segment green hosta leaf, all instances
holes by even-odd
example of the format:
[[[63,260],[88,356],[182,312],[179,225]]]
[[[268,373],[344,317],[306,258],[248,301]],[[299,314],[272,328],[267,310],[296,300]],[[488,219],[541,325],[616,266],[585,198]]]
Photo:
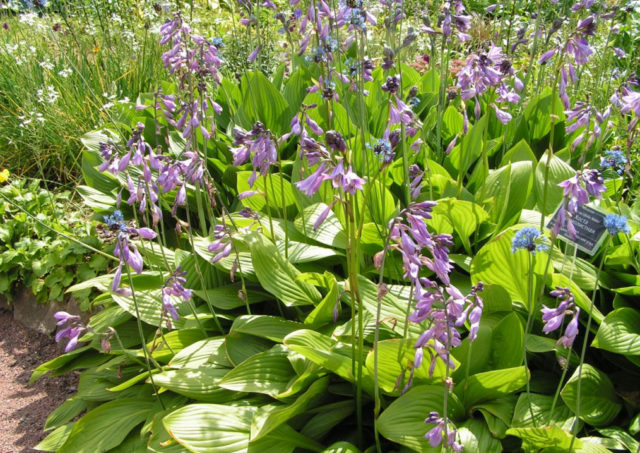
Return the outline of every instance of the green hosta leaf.
[[[289,105],[287,101],[266,77],[260,72],[251,72],[244,76],[241,84],[242,98],[237,117],[244,120],[238,122],[246,128],[250,128],[255,122],[259,121],[263,123],[267,129],[279,136],[285,133],[289,126],[289,120],[288,115]]]
[[[408,375],[409,368],[413,362],[415,355],[415,350],[413,347],[418,338],[410,338],[404,341],[397,339],[379,341],[376,346],[378,349],[378,382],[381,389],[388,393],[392,393],[396,387],[398,378],[402,373]],[[413,380],[414,384],[439,382],[445,377],[445,367],[442,361],[436,358],[436,364],[431,377],[429,371],[431,363],[427,356],[423,361],[421,366],[414,370],[414,376]],[[375,371],[374,364],[375,357],[373,349],[367,356],[365,364],[369,373],[373,376]],[[397,390],[397,392],[402,390],[403,381]],[[453,357],[454,364],[459,364]],[[399,353],[401,348],[403,349],[402,354]]]
[[[287,350],[278,345],[267,351],[252,356],[232,370],[228,372],[224,378],[218,383],[220,387],[235,391],[263,393],[270,395],[276,395],[286,390],[288,384],[295,374],[287,357]]]
[[[324,453],[361,453],[361,450],[360,450],[352,444],[347,442],[338,442],[333,444],[321,452]]]
[[[516,407],[516,395],[508,395],[508,396],[475,405],[475,410],[478,410],[483,416],[487,424],[488,428],[494,436],[501,439],[505,437],[506,430],[511,426],[511,422],[515,407]]]
[[[334,311],[338,309],[339,289],[335,276],[331,273],[325,271],[319,284],[329,288],[329,290],[327,294],[313,311],[305,318],[304,323],[307,326],[316,327],[333,321]]]
[[[134,427],[147,419],[155,404],[153,400],[126,398],[105,403],[90,411],[74,424],[70,434],[63,446],[58,451],[62,453],[68,452],[73,453],[94,453],[98,451],[105,451],[117,447]]]
[[[72,397],[68,399],[51,413],[47,418],[44,429],[46,431],[58,428],[67,423],[87,408],[87,401],[77,397]]]
[[[423,436],[434,426],[425,424],[425,419],[431,411],[442,413],[445,387],[441,386],[430,386],[424,385],[413,387],[406,393],[394,401],[383,411],[378,420],[378,428],[381,435],[390,440],[419,452],[426,452],[430,451],[439,452],[440,448],[435,449],[430,447],[429,443]],[[454,420],[463,414],[463,409],[455,395],[450,395],[448,401],[448,417]]]
[[[561,393],[562,398],[568,407],[575,413],[577,410],[577,388],[579,380],[581,380],[580,411],[577,415],[584,421],[594,426],[606,426],[616,417],[622,407],[621,401],[616,394],[613,385],[607,375],[588,364],[584,364],[576,369],[574,373],[565,385]],[[582,369],[580,377],[580,369]]]
[[[514,411],[511,426],[515,428],[527,428],[551,425],[555,425],[567,431],[571,429],[574,419],[573,413],[561,400],[556,401],[553,417],[550,413],[553,400],[552,396],[530,393],[529,396],[525,393],[521,393],[519,397]]]
[[[433,209],[433,219],[427,223],[442,221],[442,219],[454,229],[469,254],[471,253],[471,247],[469,239],[476,233],[480,224],[488,220],[489,216],[485,210],[480,206],[472,202],[450,198],[438,200],[437,204]]]
[[[234,398],[234,392],[221,388],[217,385],[220,381],[230,370],[223,368],[202,367],[200,368],[186,368],[175,370],[168,370],[158,374],[154,375],[154,383],[169,390],[192,399],[205,402],[224,403]]]
[[[635,452],[640,448],[640,443],[635,439],[628,433],[620,428],[616,427],[611,427],[607,428],[602,428],[597,430],[602,435],[614,439],[623,445],[628,451]]]
[[[238,407],[225,405],[205,404],[192,404],[176,410],[163,419],[163,424],[173,438],[193,452],[200,453],[290,453],[298,446],[315,451],[321,451],[318,445],[297,433],[287,425],[283,425],[277,428],[266,437],[255,442],[249,442],[251,422],[256,411],[255,407]]]
[[[454,137],[456,135],[462,132],[463,128],[464,120],[463,115],[458,112],[456,108],[451,104],[445,111],[442,118],[442,128],[443,140],[447,142],[451,141]]]
[[[632,308],[626,307],[622,307],[611,312],[604,318],[598,330],[592,346],[609,351],[626,355],[640,355],[640,313]]]
[[[238,193],[253,191],[257,191],[258,193],[242,200],[241,203],[257,212],[261,211],[265,212],[271,209],[272,214],[276,214],[278,209],[282,209],[283,192],[284,194],[284,203],[288,217],[292,217],[296,212],[295,198],[292,186],[290,182],[277,173],[272,173],[268,175],[266,183],[264,178],[259,175],[254,183],[253,187],[249,186],[248,180],[251,176],[252,172],[248,171],[239,171],[237,174],[237,187]],[[269,204],[266,203],[268,198]],[[277,206],[277,210],[274,206]]]
[[[321,300],[321,296],[315,287],[295,279],[301,273],[279,253],[275,245],[270,242],[262,235],[255,233],[247,236],[247,241],[251,251],[253,265],[257,277],[264,288],[288,306],[317,304]]]
[[[575,175],[575,170],[561,159],[554,155],[549,162],[549,152],[546,152],[540,159],[535,172],[535,189],[538,207],[545,216],[554,212],[561,202],[563,195],[563,188],[558,186],[557,184]],[[545,182],[546,181],[546,202],[544,202]],[[547,161],[550,165],[547,171]]]
[[[135,291],[135,303],[133,297],[126,297],[113,293],[111,295],[112,299],[123,309],[133,316],[137,318],[136,303],[140,316],[140,320],[153,326],[159,326],[161,321],[163,307],[161,290],[154,290],[150,291]]]
[[[513,254],[512,249],[512,239],[519,228],[514,227],[503,232],[481,248],[473,259],[471,266],[471,283],[476,284],[480,281],[486,284],[493,284],[501,286],[508,292],[514,302],[521,302],[526,308],[529,298],[528,282],[530,253],[524,250],[518,250]],[[546,256],[542,253],[537,253],[533,258],[534,286],[533,295],[538,294],[542,283]]]
[[[71,432],[73,427],[74,423],[70,423],[59,427],[53,431],[44,439],[33,448],[36,450],[41,451],[54,452],[59,451],[60,447],[65,443]]]
[[[319,203],[306,207],[294,222],[296,229],[307,237],[314,240],[331,247],[342,249],[346,249],[347,237],[343,227],[336,215],[331,211],[326,218],[314,232],[314,224],[327,207],[327,204]]]
[[[466,174],[470,166],[479,158],[482,153],[482,149],[484,145],[483,140],[483,135],[487,126],[488,116],[484,115],[470,128],[469,132],[463,134],[459,145],[452,150],[445,159],[445,166],[449,169],[456,170],[451,173],[461,173]]]
[[[83,353],[91,349],[90,346],[84,346],[59,356],[38,366],[33,372],[30,378],[29,383],[30,385],[51,371],[55,371],[69,362],[79,357]]]
[[[286,244],[288,245],[288,260],[292,263],[304,263],[317,261],[329,257],[337,256],[339,254],[334,250],[329,248],[316,246],[308,244],[289,240]],[[285,255],[285,241],[277,241],[277,245],[279,252],[283,255]]]
[[[460,396],[466,408],[469,408],[478,403],[483,401],[487,401],[511,394],[519,390],[525,386],[528,378],[528,372],[524,366],[513,368],[489,371],[473,375],[457,384],[454,391]]]
[[[244,361],[254,355],[265,351],[269,349],[273,346],[273,343],[262,338],[244,334],[230,334],[225,337],[225,348],[227,356],[232,365],[234,366]]]
[[[194,343],[178,352],[169,362],[169,366],[173,368],[199,368],[206,365],[230,368],[233,366],[226,355],[225,344],[225,337],[220,337],[216,338],[212,337]]]
[[[503,157],[500,166],[506,165],[510,162],[527,161],[531,161],[535,165],[537,164],[537,160],[535,155],[525,139],[521,139],[518,143],[511,148]]]
[[[512,163],[491,172],[487,178],[485,184],[485,190],[484,194],[486,198],[494,198],[493,207],[490,212],[492,220],[496,223],[496,231],[500,231],[504,227],[512,224],[519,219],[521,211],[525,206],[533,185],[533,165],[529,160]]]
[[[285,346],[298,353],[315,363],[351,382],[355,381],[352,371],[352,360],[350,356],[344,355],[339,350],[341,345],[337,341],[332,338],[311,330],[299,330],[287,336],[284,341]],[[373,387],[373,383],[372,378],[365,368],[363,371],[363,388],[367,391],[371,391]]]
[[[88,186],[80,185],[75,188],[83,199],[84,203],[91,208],[97,211],[111,211],[115,208],[116,202],[116,198],[114,195],[108,194]]]
[[[492,335],[492,361],[494,369],[508,368],[520,365],[522,362],[524,350],[524,334],[523,327],[518,316],[512,312],[507,315],[493,328]]]
[[[264,338],[276,342],[281,342],[289,334],[299,329],[303,328],[303,324],[292,321],[286,320],[280,317],[263,315],[244,315],[235,319],[230,329],[230,333],[241,333]]]
[[[225,310],[232,310],[236,308],[246,306],[247,302],[250,304],[261,302],[272,297],[267,293],[259,290],[251,289],[247,289],[246,303],[238,295],[242,288],[240,284],[234,284],[208,289],[195,291],[196,295],[205,301],[209,300],[214,307]]]
[[[460,442],[464,447],[464,452],[493,453],[502,453],[502,446],[499,440],[493,437],[493,436],[487,425],[480,420],[476,419],[470,419],[463,424],[458,426],[457,434],[460,438]]]
[[[253,441],[263,437],[293,417],[306,411],[316,398],[327,390],[328,382],[328,378],[326,377],[314,382],[307,391],[298,397],[292,404],[283,406],[265,406],[258,409],[253,418],[251,426],[251,434],[250,439]]]
[[[167,361],[178,352],[197,341],[202,339],[204,335],[200,329],[182,329],[178,330],[174,330],[164,334],[164,335],[147,345],[152,352],[152,357],[159,361]]]
[[[538,451],[542,448],[549,452],[558,453],[565,451],[569,451],[569,447],[571,444],[572,436],[569,432],[564,430],[557,426],[549,426],[538,428],[512,428],[507,430],[507,434],[521,438],[523,441],[522,447],[524,451]],[[573,446],[576,450],[582,448],[582,444],[580,440],[576,439]]]
[[[339,402],[330,404],[320,407],[314,409],[315,415],[305,424],[300,433],[318,441],[323,438],[336,426],[348,417],[350,417],[355,409],[354,400],[345,400]]]

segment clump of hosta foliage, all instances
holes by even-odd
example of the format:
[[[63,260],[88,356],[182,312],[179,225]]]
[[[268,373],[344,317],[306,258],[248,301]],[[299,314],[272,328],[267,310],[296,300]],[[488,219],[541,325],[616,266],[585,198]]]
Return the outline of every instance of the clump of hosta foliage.
[[[117,263],[110,273],[73,286],[71,292],[94,286],[103,292],[93,302],[102,309],[86,326],[77,318],[60,312],[58,338],[69,338],[69,352],[39,367],[33,377],[82,369],[78,392],[48,418],[46,429],[54,431],[37,447],[46,451],[155,451],[233,452],[246,451],[583,451],[636,450],[640,405],[635,389],[639,372],[638,251],[639,215],[635,198],[636,133],[640,107],[632,48],[619,43],[617,37],[633,23],[627,6],[545,1],[469,10],[461,1],[436,3],[412,17],[401,1],[328,3],[321,1],[277,5],[268,0],[264,3],[238,2],[238,28],[256,39],[247,63],[255,64],[271,33],[259,19],[269,13],[282,23],[292,51],[270,79],[257,70],[240,73],[240,83],[223,76],[219,42],[202,37],[180,13],[161,28],[167,79],[156,91],[118,108],[120,121],[85,136],[83,195],[105,225]],[[580,235],[579,211],[591,207],[604,213],[605,241],[593,255],[578,251],[571,241]],[[427,54],[416,64],[415,46]],[[547,228],[549,217],[557,211],[554,227]]]

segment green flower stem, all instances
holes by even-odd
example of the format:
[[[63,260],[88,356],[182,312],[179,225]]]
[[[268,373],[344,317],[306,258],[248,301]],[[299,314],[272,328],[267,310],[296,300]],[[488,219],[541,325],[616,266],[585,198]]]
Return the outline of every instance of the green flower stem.
[[[534,416],[530,397],[531,393],[530,388],[530,383],[531,377],[528,365],[526,343],[526,336],[530,329],[534,311],[533,290],[533,283],[534,279],[533,275],[534,257],[531,252],[528,252],[529,271],[528,274],[528,301],[527,305],[528,313],[527,321],[525,329],[523,361],[526,371],[528,375],[526,385],[526,391],[529,410],[534,427],[537,427]]]
[[[607,240],[606,247],[603,249],[602,258],[596,275],[596,279],[592,293],[590,303],[587,323],[585,331],[578,368],[578,377],[576,393],[576,405],[575,418],[571,428],[572,436],[571,442],[569,448],[570,453],[573,451],[573,447],[577,434],[577,428],[581,406],[581,381],[582,367],[585,358],[589,335],[593,314],[593,309],[598,288],[600,277],[610,242],[608,237]]]
[[[155,384],[151,367],[151,356],[147,347],[146,341],[142,327],[139,308],[136,297],[130,268],[126,265],[128,278],[130,283],[132,299],[134,304],[136,315],[136,321],[144,355],[150,382],[156,396],[163,410],[167,409],[166,408]]]

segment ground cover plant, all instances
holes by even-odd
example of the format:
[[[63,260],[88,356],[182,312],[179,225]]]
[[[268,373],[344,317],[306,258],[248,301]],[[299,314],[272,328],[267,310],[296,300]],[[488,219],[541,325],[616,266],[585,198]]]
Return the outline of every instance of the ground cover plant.
[[[82,369],[77,393],[50,415],[45,428],[52,432],[37,448],[44,451],[188,451],[201,452],[274,451],[637,451],[640,423],[637,390],[639,345],[638,280],[637,125],[640,103],[637,85],[637,15],[633,4],[604,5],[593,2],[515,2],[506,6],[456,2],[424,6],[394,2],[275,2],[226,4],[234,36],[245,34],[255,46],[235,74],[225,73],[221,41],[200,35],[184,6],[160,30],[166,79],[152,92],[116,106],[107,124],[83,138],[81,195],[102,224],[114,265],[110,272],[71,286],[70,293],[93,288],[101,293],[92,304],[103,309],[86,325],[76,316],[58,312],[58,340],[67,339],[65,354],[37,368],[31,379]],[[278,21],[289,49],[269,76],[256,69],[262,52],[274,43],[273,24]],[[588,248],[582,239],[603,232]]]

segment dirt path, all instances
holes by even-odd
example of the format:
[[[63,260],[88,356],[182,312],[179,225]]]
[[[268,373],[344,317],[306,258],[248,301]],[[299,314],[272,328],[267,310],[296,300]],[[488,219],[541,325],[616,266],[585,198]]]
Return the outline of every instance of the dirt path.
[[[76,389],[77,379],[73,374],[52,378],[43,378],[31,386],[27,386],[32,370],[40,364],[57,356],[59,353],[53,340],[46,336],[30,330],[15,321],[10,313],[0,310],[0,434],[0,453],[36,452],[31,448],[45,437],[43,427],[48,414],[74,393]]]

